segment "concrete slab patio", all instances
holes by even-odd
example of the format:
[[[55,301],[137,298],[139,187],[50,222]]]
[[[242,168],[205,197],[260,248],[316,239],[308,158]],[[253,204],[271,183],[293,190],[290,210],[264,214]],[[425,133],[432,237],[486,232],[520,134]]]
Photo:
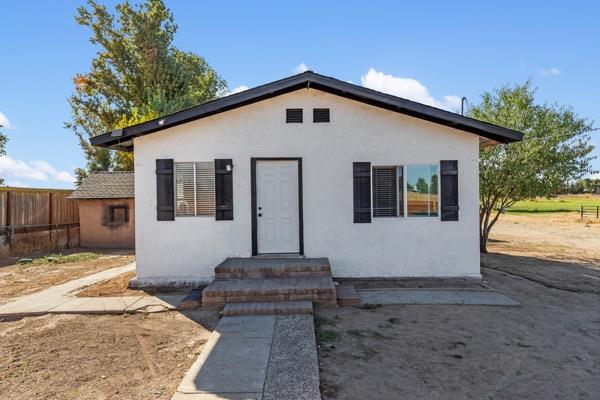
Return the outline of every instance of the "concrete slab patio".
[[[315,400],[320,399],[318,366],[312,316],[306,315],[280,316],[268,315],[240,316],[223,318],[204,347],[201,354],[185,376],[172,400],[205,400],[214,399],[247,400],[286,399]]]
[[[520,306],[520,303],[492,289],[477,290],[461,289],[374,289],[370,290],[358,290],[363,304],[399,305],[403,304],[410,305],[470,305],[493,306]]]

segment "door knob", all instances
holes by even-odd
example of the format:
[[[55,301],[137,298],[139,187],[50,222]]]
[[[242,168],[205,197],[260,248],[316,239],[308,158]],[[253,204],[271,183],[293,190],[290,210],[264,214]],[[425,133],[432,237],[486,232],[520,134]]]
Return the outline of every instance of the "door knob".
[[[262,213],[260,213],[259,212],[258,217],[261,217],[262,215]]]
[[[259,205],[258,210],[262,210],[262,206],[261,208]]]

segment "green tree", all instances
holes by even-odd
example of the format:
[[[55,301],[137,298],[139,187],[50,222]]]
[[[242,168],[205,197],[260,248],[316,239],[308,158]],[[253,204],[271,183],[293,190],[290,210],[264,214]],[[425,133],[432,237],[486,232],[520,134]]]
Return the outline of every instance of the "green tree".
[[[419,177],[416,183],[416,190],[420,193],[427,193],[429,192],[429,188],[427,183],[424,178],[420,177]]]
[[[559,190],[558,193],[580,194],[589,193],[596,194],[600,194],[600,179],[596,178],[583,178],[569,183],[564,187]]]
[[[480,151],[480,250],[487,253],[487,244],[490,232],[502,213],[517,201],[539,197],[548,197],[555,193],[568,182],[579,178],[593,171],[590,162],[595,157],[589,156],[593,149],[588,133],[593,127],[586,119],[577,116],[570,107],[560,106],[556,104],[535,104],[535,89],[529,80],[521,85],[505,86],[492,92],[483,93],[480,104],[470,109],[469,115],[474,118],[519,131],[524,133],[524,141],[487,147]]]
[[[181,51],[172,44],[177,28],[172,14],[161,0],[147,0],[141,4],[132,6],[128,1],[116,5],[116,15],[111,14],[106,7],[93,0],[88,0],[87,5],[79,8],[75,19],[78,24],[90,28],[92,33],[89,41],[98,47],[98,52],[91,65],[90,72],[74,75],[75,89],[69,100],[73,117],[64,126],[74,131],[78,138],[87,160],[87,168],[75,170],[78,180],[86,176],[89,171],[132,168],[133,163],[123,162],[122,157],[107,149],[91,147],[88,138],[111,130],[126,123],[141,122],[211,100],[227,92],[227,85],[208,64],[203,58],[190,52]]]
[[[430,193],[433,194],[438,194],[438,176],[439,175],[435,174],[431,176],[431,182]]]
[[[6,155],[6,151],[5,147],[8,140],[7,136],[0,132],[0,156],[2,156]],[[0,186],[2,186],[6,183],[4,183],[4,178],[0,178]],[[0,125],[0,129],[2,126],[3,125]]]

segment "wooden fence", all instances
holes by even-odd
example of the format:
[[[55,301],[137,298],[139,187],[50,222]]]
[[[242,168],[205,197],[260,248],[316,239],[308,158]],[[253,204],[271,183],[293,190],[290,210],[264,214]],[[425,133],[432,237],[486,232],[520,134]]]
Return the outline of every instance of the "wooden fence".
[[[31,252],[47,250],[39,247],[70,247],[73,241],[72,234],[77,234],[77,244],[78,242],[79,222],[78,203],[76,199],[68,199],[71,190],[15,188],[0,188],[0,232],[2,236],[5,253],[13,253],[16,239],[21,243],[29,243],[25,246],[19,246],[22,250],[26,248]],[[46,239],[41,241],[40,236]]]
[[[600,219],[600,206],[585,206],[581,205],[580,208],[580,218],[582,221],[586,217],[598,219]]]

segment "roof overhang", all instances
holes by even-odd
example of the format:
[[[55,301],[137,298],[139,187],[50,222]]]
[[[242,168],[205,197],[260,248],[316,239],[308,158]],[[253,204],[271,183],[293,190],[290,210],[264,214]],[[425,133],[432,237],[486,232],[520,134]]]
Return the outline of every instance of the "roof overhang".
[[[385,109],[475,134],[484,139],[482,144],[487,145],[502,143],[509,143],[522,140],[523,133],[484,122],[458,114],[359,86],[315,73],[311,71],[306,72],[204,103],[200,105],[136,125],[92,137],[90,141],[92,145],[123,151],[133,151],[133,138],[138,137],[227,111],[287,93],[306,88],[312,88]]]

